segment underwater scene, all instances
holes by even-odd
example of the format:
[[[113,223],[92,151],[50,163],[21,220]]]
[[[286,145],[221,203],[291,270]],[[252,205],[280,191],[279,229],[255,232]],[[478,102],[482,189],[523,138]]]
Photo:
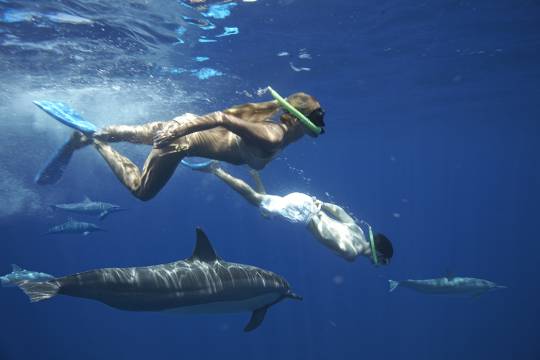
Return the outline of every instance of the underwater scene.
[[[540,2],[531,0],[347,1],[297,0],[16,0],[0,0],[0,309],[1,315],[0,360],[57,359],[539,359],[540,240],[537,234],[540,192]]]

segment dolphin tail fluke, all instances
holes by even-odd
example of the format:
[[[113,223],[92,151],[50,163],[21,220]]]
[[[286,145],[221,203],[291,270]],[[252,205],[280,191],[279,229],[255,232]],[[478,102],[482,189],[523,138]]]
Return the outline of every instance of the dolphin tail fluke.
[[[389,292],[392,292],[398,287],[399,283],[398,281],[392,280],[388,280],[389,282]]]
[[[17,286],[29,297],[31,302],[36,302],[48,299],[56,295],[59,292],[60,284],[56,281],[36,282],[26,281],[17,283]]]
[[[247,332],[254,330],[260,326],[264,319],[268,308],[268,306],[264,306],[264,307],[257,309],[253,312],[250,320],[249,323],[245,326],[244,331]]]
[[[12,264],[12,272],[20,272],[24,270],[25,269],[23,269],[19,266],[16,264]]]

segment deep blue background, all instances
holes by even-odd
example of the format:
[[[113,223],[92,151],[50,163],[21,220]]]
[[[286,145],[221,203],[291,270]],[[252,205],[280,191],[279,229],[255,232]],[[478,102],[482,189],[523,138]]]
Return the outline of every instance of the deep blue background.
[[[46,227],[64,220],[65,216],[44,211],[42,216],[20,214],[0,218],[0,268],[7,273],[11,264],[59,275],[100,267],[158,264],[190,256],[193,245],[195,225],[203,227],[223,259],[260,266],[285,276],[304,302],[285,301],[271,308],[262,327],[249,335],[241,331],[250,315],[182,316],[122,312],[93,301],[62,297],[32,305],[17,289],[2,289],[0,297],[1,326],[0,359],[124,359],[167,358],[326,359],[359,358],[462,359],[537,359],[540,355],[538,316],[540,242],[537,235],[540,174],[539,82],[540,78],[540,5],[534,1],[327,1],[261,1],[236,7],[228,21],[241,29],[239,36],[227,38],[205,52],[226,75],[204,81],[191,78],[185,88],[206,91],[214,100],[199,107],[207,112],[251,100],[235,92],[271,84],[283,94],[306,90],[318,98],[327,111],[327,133],[316,140],[306,139],[290,147],[261,173],[270,193],[306,192],[341,204],[392,238],[396,255],[390,267],[374,268],[363,258],[354,263],[345,262],[314,241],[303,228],[279,221],[268,221],[224,185],[206,175],[180,169],[157,198],[145,204],[134,199],[124,190],[104,163],[88,174],[84,161],[99,156],[90,149],[76,155],[63,181],[55,187],[63,190],[62,201],[79,201],[84,195],[125,205],[130,211],[112,215],[102,223],[110,231],[88,236],[40,237]],[[389,295],[386,279],[427,278],[448,274],[486,278],[510,288],[475,298],[427,296],[399,288]],[[17,173],[28,183],[56,144],[50,142],[36,150],[35,142],[22,145]],[[303,47],[314,57],[302,64],[312,71],[294,72],[277,52],[288,51],[294,56]],[[229,166],[234,175],[245,176],[247,169]],[[25,162],[27,152],[43,152],[42,156]],[[44,195],[52,189],[31,187]],[[0,158],[0,162],[11,163],[14,159]],[[0,121],[11,121],[5,113]]]

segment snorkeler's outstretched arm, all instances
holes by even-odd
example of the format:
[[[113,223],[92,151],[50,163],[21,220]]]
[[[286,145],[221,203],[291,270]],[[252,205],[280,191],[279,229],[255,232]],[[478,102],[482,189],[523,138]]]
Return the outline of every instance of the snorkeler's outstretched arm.
[[[242,180],[234,177],[221,168],[218,167],[212,170],[212,173],[222,180],[234,190],[244,197],[250,203],[255,206],[259,206],[263,198],[263,196]]]
[[[258,193],[262,194],[266,194],[266,191],[263,183],[259,173],[257,170],[251,169],[249,171],[255,183],[255,189]]]
[[[321,209],[326,212],[330,214],[338,220],[343,222],[344,223],[356,223],[356,221],[341,207],[335,204],[322,202],[322,206]]]
[[[169,125],[158,131],[154,139],[154,148],[160,148],[166,146],[175,139],[195,132],[207,130],[217,127],[223,127],[239,136],[245,141],[259,147],[264,150],[271,151],[275,150],[282,144],[286,130],[279,124],[271,122],[252,122],[244,120],[235,116],[218,111],[202,116],[187,120],[177,121],[171,121]]]

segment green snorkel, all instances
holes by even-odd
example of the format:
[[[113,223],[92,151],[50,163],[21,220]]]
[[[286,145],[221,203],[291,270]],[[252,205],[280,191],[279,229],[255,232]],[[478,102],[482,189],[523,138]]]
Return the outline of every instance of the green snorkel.
[[[268,89],[272,95],[284,109],[294,116],[311,132],[315,135],[320,135],[322,131],[322,128],[316,125],[308,118],[302,113],[288,102],[273,89],[268,85]]]
[[[375,265],[377,265],[379,264],[377,254],[376,248],[375,246],[373,232],[371,226],[368,224],[369,237],[370,241],[371,254]]]

